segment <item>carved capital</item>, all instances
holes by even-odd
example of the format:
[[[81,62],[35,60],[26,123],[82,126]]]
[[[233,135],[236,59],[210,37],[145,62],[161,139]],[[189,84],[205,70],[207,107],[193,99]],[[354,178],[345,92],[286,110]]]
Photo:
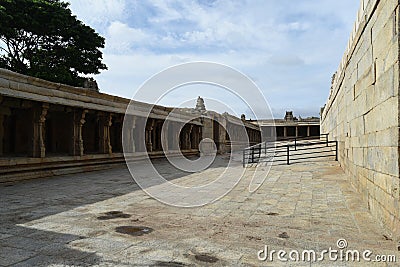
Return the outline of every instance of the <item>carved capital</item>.
[[[49,104],[47,103],[43,104],[42,103],[42,107],[41,114],[39,116],[39,123],[43,123],[45,122],[49,107]]]
[[[148,120],[146,124],[146,130],[148,131],[152,131],[153,129],[155,124],[155,120],[153,119],[148,119]]]

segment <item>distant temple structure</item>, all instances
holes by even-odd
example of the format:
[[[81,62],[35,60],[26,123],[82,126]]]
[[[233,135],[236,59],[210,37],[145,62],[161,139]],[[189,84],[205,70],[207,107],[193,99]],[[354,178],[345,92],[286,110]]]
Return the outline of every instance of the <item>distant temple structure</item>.
[[[283,119],[270,119],[253,121],[260,126],[262,133],[263,139],[267,139],[275,138],[279,139],[293,137],[320,137],[320,119],[316,117],[300,118],[295,118],[292,111],[287,111]]]
[[[202,98],[199,96],[197,100],[196,106],[195,109],[197,111],[203,112],[207,110],[206,109],[203,98]]]

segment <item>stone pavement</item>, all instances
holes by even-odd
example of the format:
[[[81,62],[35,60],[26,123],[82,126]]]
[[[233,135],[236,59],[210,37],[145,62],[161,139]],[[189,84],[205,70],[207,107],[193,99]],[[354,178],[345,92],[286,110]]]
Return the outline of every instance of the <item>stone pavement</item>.
[[[342,237],[348,241],[348,249],[372,250],[374,255],[396,255],[400,262],[396,243],[390,239],[379,225],[370,215],[365,205],[349,184],[346,176],[335,161],[327,159],[323,161],[310,161],[303,163],[273,166],[262,186],[254,194],[248,191],[250,175],[256,168],[247,168],[245,177],[230,193],[215,203],[199,208],[179,208],[165,205],[151,198],[134,183],[126,167],[109,170],[34,180],[0,187],[1,206],[0,231],[0,266],[241,266],[354,266],[398,266],[394,263],[328,261],[328,255],[323,262],[280,262],[275,254],[274,261],[259,261],[256,254],[267,245],[269,250],[299,250],[300,256],[303,250],[312,249],[318,253],[325,249],[337,249],[337,240]],[[186,183],[203,176],[209,178],[226,164],[227,158],[220,156],[206,173],[198,173],[191,175],[171,169],[165,160],[156,160],[155,165],[166,176],[178,183]],[[265,176],[267,168],[261,167],[257,169]],[[233,168],[242,171],[242,165],[238,162]]]

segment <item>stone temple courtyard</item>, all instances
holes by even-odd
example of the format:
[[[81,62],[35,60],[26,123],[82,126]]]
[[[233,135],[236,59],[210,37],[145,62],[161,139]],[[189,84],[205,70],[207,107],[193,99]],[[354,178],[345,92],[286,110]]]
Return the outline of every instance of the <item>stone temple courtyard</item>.
[[[281,266],[398,266],[394,263],[329,261],[317,262],[300,262],[260,261],[257,255],[267,244],[270,249],[299,250],[312,249],[318,252],[330,247],[337,248],[337,239],[344,238],[348,243],[348,249],[371,250],[374,255],[398,255],[396,242],[387,237],[384,230],[372,217],[336,161],[332,158],[285,165],[274,165],[260,188],[254,193],[248,192],[249,176],[256,168],[247,168],[245,177],[231,192],[217,202],[198,208],[179,208],[166,205],[151,198],[135,184],[125,166],[107,170],[60,176],[0,186],[1,205],[0,230],[0,266]],[[200,176],[180,173],[170,168],[165,159],[154,160],[154,164],[167,177],[177,182],[187,183],[200,177],[211,180],[214,172],[228,161],[226,156],[218,156],[212,167]],[[232,168],[242,171],[241,162],[237,161]],[[267,168],[258,170],[267,175]]]

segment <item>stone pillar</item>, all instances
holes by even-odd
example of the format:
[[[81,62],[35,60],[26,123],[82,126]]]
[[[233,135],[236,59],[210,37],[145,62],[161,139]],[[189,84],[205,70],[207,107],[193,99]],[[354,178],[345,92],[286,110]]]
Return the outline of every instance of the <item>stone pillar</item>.
[[[296,126],[295,129],[295,136],[298,137],[298,126]]]
[[[284,137],[287,137],[287,128],[288,127],[284,126]]]
[[[157,124],[155,118],[154,120],[154,125],[151,133],[152,143],[152,151],[156,151],[157,149],[156,145],[157,141],[157,134],[158,136],[157,129],[158,131],[157,126]]]
[[[169,132],[170,122],[168,121],[164,121],[163,128],[162,126],[161,133],[161,142],[162,150],[166,152],[168,152],[169,148],[169,142],[168,138]]]
[[[45,103],[43,104],[42,104],[38,107],[34,107],[33,110],[33,142],[31,154],[32,157],[40,158],[44,158],[45,156],[45,126],[46,116],[48,112],[49,106],[49,104]]]
[[[181,150],[186,150],[190,148],[189,141],[189,135],[188,128],[188,124],[187,124],[183,126],[181,132],[182,130],[182,139]]]
[[[116,146],[117,146],[113,152],[123,152],[122,136],[123,124],[124,119],[124,115],[118,114],[111,115],[115,118],[114,119],[115,126],[118,126],[118,128],[116,128],[115,127],[113,135],[114,133],[116,136]],[[111,141],[111,133],[110,135],[110,143]],[[132,129],[131,131],[131,136],[132,134]],[[112,148],[112,143],[111,146]],[[132,141],[131,143],[133,143]],[[111,129],[110,130],[111,132]]]
[[[154,119],[151,119],[149,118],[146,125],[146,134],[145,138],[146,146],[148,152],[152,152],[153,150],[152,138],[152,134],[154,126]]]
[[[180,150],[186,150],[187,144],[187,125],[184,125],[181,129],[180,136],[179,134],[180,146]]]
[[[135,150],[138,152],[144,152],[146,151],[147,133],[146,123],[146,119],[142,117],[137,117],[135,121],[136,121],[136,126],[134,130],[134,138],[133,138],[135,146]]]
[[[173,149],[178,151],[181,150],[180,145],[180,131],[179,131],[181,124],[177,122],[174,122],[173,131],[172,130],[173,136]],[[181,129],[182,131],[184,130],[182,129]]]
[[[136,138],[134,134],[135,133],[136,123],[136,117],[132,116],[131,118],[132,122],[131,127],[131,134],[130,138],[131,144],[132,152],[136,152],[135,138]]]
[[[76,156],[83,156],[84,150],[82,134],[82,128],[85,122],[85,117],[88,111],[89,110],[75,110],[73,113],[73,117],[72,138],[72,143],[70,147],[70,154]]]
[[[125,115],[127,116],[124,121],[125,125],[123,128],[124,133],[123,134],[123,140],[124,144],[123,148],[126,149],[125,153],[131,153],[136,152],[135,140],[134,131],[135,133],[136,121],[136,117],[131,115]]]
[[[310,126],[307,126],[307,137],[311,136],[310,135]]]
[[[195,125],[193,129],[194,134],[194,138],[193,143],[192,145],[194,149],[198,149],[199,137],[199,126]]]
[[[200,145],[199,147],[200,142],[202,139],[202,126],[197,126],[198,131],[197,132],[196,148],[199,149]]]
[[[192,149],[192,141],[194,140],[191,140],[191,134],[193,129],[193,125],[189,125],[187,130],[186,133],[186,137],[187,147],[188,149]]]
[[[102,153],[106,154],[110,154],[112,153],[112,149],[110,139],[110,127],[112,124],[112,115],[110,114],[100,112],[98,113],[99,133],[99,152]]]

